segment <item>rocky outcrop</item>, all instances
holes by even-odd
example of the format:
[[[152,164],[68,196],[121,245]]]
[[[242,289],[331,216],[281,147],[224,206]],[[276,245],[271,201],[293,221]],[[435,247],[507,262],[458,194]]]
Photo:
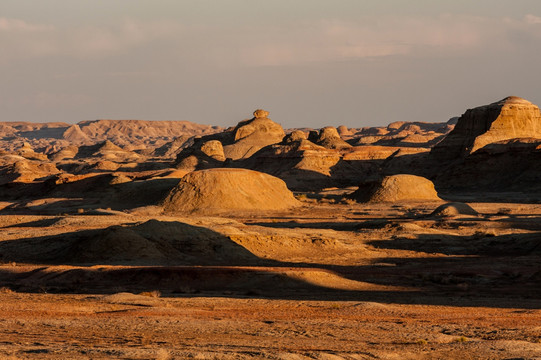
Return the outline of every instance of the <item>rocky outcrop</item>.
[[[171,191],[163,202],[164,210],[170,213],[180,212],[197,213],[228,213],[232,211],[252,211],[283,210],[300,205],[283,181],[267,174],[245,169],[211,169],[192,172],[183,177],[178,185]]]
[[[265,146],[281,142],[285,135],[282,126],[274,122],[268,118],[268,112],[263,110],[256,110],[252,119],[240,122],[233,130],[233,142],[229,144],[224,144],[224,153],[226,157],[235,160],[247,158]]]
[[[450,203],[442,204],[433,211],[430,215],[432,217],[448,217],[469,216],[477,216],[478,212],[474,210],[471,206],[465,203],[457,202],[452,202]]]
[[[170,140],[183,135],[200,135],[210,134],[220,130],[221,128],[198,124],[186,121],[156,121],[134,120],[96,120],[94,121],[82,121],[77,124],[83,133],[89,137],[95,142],[109,140],[119,145],[126,145],[134,143],[138,139],[161,139],[165,138]]]
[[[262,149],[249,158],[238,163],[242,167],[264,172],[283,179],[287,183],[289,188],[297,190],[303,190],[314,188],[330,186],[333,182],[331,178],[331,170],[341,161],[341,155],[339,151],[335,149],[327,149],[312,142],[306,139],[305,133],[299,130],[292,133],[285,137],[283,142],[267,146]]]
[[[92,142],[89,136],[83,132],[79,126],[79,125],[75,124],[66,129],[66,130],[63,134],[63,138],[73,144],[90,145]]]
[[[108,140],[107,140],[102,143],[90,146],[83,146],[79,147],[76,158],[98,157],[104,160],[114,161],[118,162],[135,161],[139,160],[141,156],[134,152],[124,149],[120,147]]]
[[[35,152],[31,145],[29,143],[25,142],[24,142],[22,147],[18,149],[15,153],[17,155],[24,157],[25,159],[32,160],[41,160],[39,161],[47,160],[47,156],[44,154]]]
[[[437,201],[441,200],[438,196],[433,183],[428,179],[418,176],[406,174],[399,174],[397,175],[387,176],[377,180],[369,181],[362,183],[357,191],[352,194],[353,198],[360,202],[370,202],[374,203],[381,202],[412,201]]]
[[[309,140],[313,142],[318,145],[322,146],[328,149],[342,149],[349,148],[352,146],[344,141],[340,136],[336,128],[329,126],[327,127],[321,128],[318,134],[314,131],[310,133]]]
[[[307,136],[305,132],[300,130],[294,130],[286,136],[283,140],[284,143],[292,143],[296,141],[298,141],[307,140]]]
[[[79,151],[78,147],[74,145],[70,145],[50,155],[49,157],[52,161],[56,162],[61,161],[67,159],[71,159],[75,158],[75,157]]]
[[[21,146],[23,142],[27,142],[35,149],[39,149],[49,155],[71,145],[79,146],[97,144],[108,140],[127,149],[150,153],[154,150],[182,136],[204,136],[222,131],[222,127],[197,124],[186,121],[156,121],[134,120],[94,120],[92,121],[83,121],[76,124],[54,123],[0,122],[0,149],[14,151]]]
[[[440,141],[444,136],[452,130],[454,126],[448,122],[444,123],[405,122],[401,121],[389,124],[387,127],[374,127],[361,129],[349,142],[355,145],[375,145],[386,146],[409,147],[421,147],[430,148]]]
[[[344,136],[349,136],[353,135],[353,132],[344,125],[339,125],[337,129],[338,132],[341,137]]]
[[[443,140],[432,149],[431,155],[438,159],[449,160],[464,157],[475,152],[489,144],[505,140],[528,137],[541,138],[541,114],[539,108],[530,102],[519,97],[511,96],[497,102],[468,110],[460,117],[453,131],[446,136]]]
[[[174,159],[183,149],[193,145],[195,141],[195,137],[187,135],[182,135],[167,143],[157,148],[149,154],[156,157],[161,157]]]
[[[206,143],[214,149],[218,149],[218,142],[223,149],[223,155],[224,158],[212,156],[215,160],[222,161],[226,159],[239,160],[248,158],[264,147],[273,144],[281,142],[285,135],[285,133],[282,127],[268,118],[268,112],[259,109],[253,112],[254,117],[248,120],[241,121],[234,128],[230,128],[222,132],[202,137],[195,140],[193,145],[182,150],[178,155],[174,165],[178,168],[187,166],[186,158],[205,154],[206,150],[201,152],[201,147]],[[194,165],[197,165],[193,158],[189,161]],[[207,151],[214,151],[209,148]],[[222,149],[219,149],[221,155]]]
[[[60,173],[60,171],[51,163],[40,161],[35,161],[13,156],[4,156],[0,158],[0,184],[3,184],[13,182],[21,182],[26,183],[31,182],[37,179],[43,179],[52,175]]]
[[[541,139],[523,138],[495,142],[485,146],[466,157],[453,162],[440,164],[435,169],[433,180],[441,188],[451,192],[461,191],[474,192],[482,191],[489,192],[507,192],[536,193],[541,192]]]
[[[218,140],[211,140],[205,141],[201,138],[196,140],[192,146],[184,149],[178,154],[176,162],[176,168],[188,171],[192,171],[213,168],[222,166],[224,161],[226,160],[222,143]]]

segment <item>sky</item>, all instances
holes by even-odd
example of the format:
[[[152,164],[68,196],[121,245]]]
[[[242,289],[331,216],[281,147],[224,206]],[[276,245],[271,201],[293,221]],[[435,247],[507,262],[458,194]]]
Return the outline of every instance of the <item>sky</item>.
[[[510,95],[521,96],[541,106],[541,84],[539,73],[541,54],[541,0],[527,0],[209,0],[0,0],[0,121],[61,122],[75,123],[82,120],[107,119],[184,120],[211,125],[230,126],[250,117],[254,109],[262,108],[270,112],[270,118],[286,127],[319,127],[345,125],[349,127],[383,126],[396,121],[444,122],[470,108],[494,102]]]

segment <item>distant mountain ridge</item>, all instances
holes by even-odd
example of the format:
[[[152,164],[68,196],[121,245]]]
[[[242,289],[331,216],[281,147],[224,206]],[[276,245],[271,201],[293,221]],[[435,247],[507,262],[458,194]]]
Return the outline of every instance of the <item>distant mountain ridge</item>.
[[[180,120],[155,121],[143,120],[118,120],[100,119],[83,121],[73,124],[59,122],[43,123],[17,122],[0,122],[0,149],[11,150],[20,147],[23,142],[30,142],[34,148],[38,148],[47,153],[56,151],[63,147],[70,145],[90,145],[109,140],[119,146],[129,146],[135,149],[145,147],[149,145],[153,147],[161,146],[181,136],[201,136],[223,131],[221,127],[201,124]]]

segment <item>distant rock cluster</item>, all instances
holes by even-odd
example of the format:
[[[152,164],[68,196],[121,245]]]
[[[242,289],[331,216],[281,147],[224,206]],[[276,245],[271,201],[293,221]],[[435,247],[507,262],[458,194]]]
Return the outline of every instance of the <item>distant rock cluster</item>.
[[[60,123],[0,123],[0,196],[8,198],[21,195],[14,184],[44,184],[37,191],[59,193],[80,191],[85,188],[97,188],[103,184],[111,187],[108,191],[121,202],[145,204],[132,196],[146,184],[160,184],[155,188],[149,187],[143,192],[155,203],[162,201],[168,193],[165,208],[170,210],[176,207],[189,211],[196,211],[195,203],[204,203],[204,193],[212,193],[211,198],[238,209],[248,205],[235,204],[251,189],[260,189],[262,202],[254,201],[249,207],[265,208],[272,205],[274,196],[288,206],[295,204],[288,192],[274,193],[279,187],[296,191],[318,191],[325,188],[355,186],[359,188],[354,197],[357,201],[439,200],[437,193],[459,191],[541,191],[541,113],[537,106],[523,99],[511,96],[494,103],[468,110],[460,117],[442,123],[394,122],[385,127],[358,128],[336,127],[286,129],[269,118],[269,111],[256,109],[251,117],[227,129],[184,122],[120,121],[109,120],[87,121],[72,125]],[[126,195],[113,189],[129,188],[126,184],[133,183],[133,188]],[[173,190],[171,184],[184,176],[183,181]],[[188,190],[200,188],[191,195],[186,195]],[[232,194],[219,193],[227,187]],[[249,197],[255,199],[256,190]]]

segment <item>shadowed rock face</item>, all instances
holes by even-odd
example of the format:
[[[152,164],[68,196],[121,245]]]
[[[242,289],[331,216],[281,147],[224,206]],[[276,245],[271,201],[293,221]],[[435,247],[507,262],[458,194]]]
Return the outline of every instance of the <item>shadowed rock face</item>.
[[[186,148],[181,151],[177,157],[177,162],[176,167],[179,169],[183,169],[188,171],[201,170],[209,168],[220,167],[225,160],[226,160],[222,144],[219,140],[209,140],[205,142],[203,139],[197,139],[191,147]]]
[[[307,134],[300,130],[295,130],[286,136],[283,140],[284,143],[291,143],[297,141],[307,140]]]
[[[243,169],[229,169],[219,168],[191,172],[183,177],[178,185],[173,188],[163,203],[166,212],[222,213],[242,210],[247,211],[283,210],[300,205],[288,189],[283,181],[273,176],[255,171]]]
[[[528,101],[518,97],[510,96],[498,102],[468,110],[458,121],[453,131],[437,145],[432,149],[431,154],[438,159],[450,159],[466,156],[491,143],[518,138],[541,138],[541,114],[539,108]]]
[[[91,157],[114,161],[131,161],[136,160],[140,158],[140,156],[134,152],[124,149],[120,147],[108,140],[101,143],[89,146],[83,146],[79,147],[77,154],[74,156],[77,158],[87,158]]]
[[[329,149],[340,149],[349,148],[352,146],[344,141],[340,136],[336,128],[329,126],[322,128],[317,134],[315,131],[311,133],[309,140],[319,145]]]
[[[8,159],[0,159],[0,184],[3,184],[13,182],[33,182],[35,179],[44,178],[54,174],[58,174],[60,171],[51,163],[21,159],[13,161],[13,163]],[[7,165],[3,163],[6,161]]]

